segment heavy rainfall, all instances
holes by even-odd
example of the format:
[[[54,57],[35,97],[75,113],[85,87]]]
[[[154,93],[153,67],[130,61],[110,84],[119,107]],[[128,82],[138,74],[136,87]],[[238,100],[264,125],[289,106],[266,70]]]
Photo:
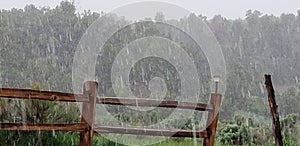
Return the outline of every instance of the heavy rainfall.
[[[98,30],[105,34],[116,28],[121,30],[112,35],[104,44],[101,52],[93,52],[97,56],[94,79],[99,83],[98,95],[102,97],[125,97],[144,98],[158,100],[169,100],[182,102],[203,103],[208,103],[215,84],[212,80],[211,68],[208,60],[205,53],[199,45],[184,33],[180,32],[177,27],[165,27],[164,23],[182,27],[187,31],[197,29],[199,19],[210,28],[219,44],[225,60],[226,72],[226,84],[223,97],[215,140],[215,145],[274,145],[273,128],[265,85],[264,74],[271,74],[273,80],[280,119],[284,144],[290,146],[300,145],[299,115],[300,107],[300,87],[299,83],[300,71],[300,10],[295,14],[284,13],[280,16],[268,15],[256,10],[247,10],[245,19],[228,19],[218,14],[211,19],[199,14],[192,14],[178,20],[167,20],[162,12],[157,12],[155,18],[145,18],[145,23],[132,22],[116,15],[107,15],[86,10],[78,13],[73,2],[62,2],[54,8],[28,5],[21,9],[0,10],[0,88],[7,88],[28,89],[74,93],[72,77],[72,70],[76,48],[80,48],[89,43],[94,44],[88,47],[99,47],[96,40],[84,40],[83,46],[78,45],[84,35],[94,35],[85,32],[101,16],[101,25],[107,26],[105,30]],[[124,126],[145,128],[196,130],[204,130],[206,122],[202,120],[206,115],[199,111],[193,111],[182,109],[114,105],[97,105],[95,123],[111,126]],[[16,123],[67,124],[80,122],[82,113],[80,104],[74,103],[0,98],[0,123]],[[75,132],[41,131],[5,131],[0,131],[0,145],[79,145],[79,133]],[[111,145],[136,144],[141,145],[148,143],[154,146],[201,145],[204,139],[192,138],[165,138],[140,135],[132,136],[117,134],[112,136],[95,134],[93,145]],[[137,57],[131,53],[141,55],[157,53],[157,57],[146,57],[134,62]],[[79,75],[83,74],[88,70],[84,67],[79,69]],[[187,84],[200,83],[188,88],[181,88]],[[185,50],[185,53],[178,53],[175,48]],[[107,116],[98,111],[108,110]],[[158,56],[167,53],[167,59]],[[175,116],[170,116],[173,112],[177,112]],[[83,48],[83,52],[91,48]],[[113,80],[112,75],[118,77]],[[157,140],[159,143],[150,143]],[[172,42],[165,41],[166,38]],[[184,94],[185,98],[180,97]]]

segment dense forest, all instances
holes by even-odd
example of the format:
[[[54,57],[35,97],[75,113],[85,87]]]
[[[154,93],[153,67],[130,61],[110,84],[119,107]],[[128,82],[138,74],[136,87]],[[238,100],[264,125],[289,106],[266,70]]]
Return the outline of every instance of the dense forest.
[[[298,114],[300,110],[300,88],[299,84],[300,72],[300,9],[297,15],[291,14],[282,14],[281,16],[265,15],[256,10],[247,10],[245,19],[230,20],[218,15],[208,20],[205,16],[193,14],[186,18],[171,23],[183,24],[192,23],[196,17],[204,21],[211,29],[219,42],[225,58],[227,74],[226,83],[226,90],[220,116],[217,139],[219,144],[240,145],[273,145],[271,121],[264,82],[264,73],[272,74],[276,92],[276,96],[282,123],[285,145],[299,145],[298,126],[300,119]],[[68,92],[72,93],[72,63],[77,46],[82,36],[91,24],[101,16],[105,17],[105,25],[117,26],[121,24],[130,22],[113,16],[89,11],[78,13],[74,4],[69,2],[62,2],[56,8],[43,7],[39,8],[33,5],[28,5],[23,9],[0,10],[0,85],[4,88],[30,88],[35,89]],[[29,101],[23,102],[0,99],[0,122],[15,121],[24,122],[24,118],[31,122],[58,123],[63,122],[68,123],[80,120],[79,112],[73,104],[62,105],[55,103]],[[167,78],[166,82],[169,91],[166,98],[175,99],[179,86],[176,71],[166,61],[146,59],[135,66],[135,71],[132,75],[136,82],[149,82],[151,78],[157,76]],[[122,47],[115,45],[132,41],[136,36],[122,36],[123,40],[119,41],[118,36],[111,38],[104,48],[113,54],[100,54],[96,71],[100,85],[99,92],[106,96],[115,96],[109,76],[111,71],[108,67],[113,63],[114,57]],[[153,116],[168,114],[172,110],[155,110],[148,113],[142,112],[135,114],[125,108],[112,106],[108,108],[120,121],[135,123],[131,125],[149,124],[153,122],[160,122]],[[0,140],[9,145],[14,144],[21,145],[29,141],[32,145],[39,145],[47,141],[53,144],[61,142],[70,143],[77,143],[72,141],[72,135],[65,140],[59,136],[52,136],[51,140],[35,139],[36,134],[44,138],[51,137],[52,133],[32,133],[31,140],[26,141],[26,134],[9,132],[0,132]],[[203,71],[203,83],[202,97],[208,99],[210,91],[208,83],[211,79],[205,58],[200,56],[196,61],[203,62],[203,66],[199,66],[199,70]],[[172,30],[165,29],[165,33],[161,33],[154,27],[146,23],[129,29],[142,29],[144,37],[154,35],[169,37],[172,41]],[[183,127],[170,126],[178,128],[191,129],[191,119],[186,119]],[[154,19],[158,21],[166,21],[162,13],[157,13]],[[64,113],[48,114],[56,110],[64,110]],[[191,44],[180,44],[184,47],[196,47]],[[145,66],[152,66],[152,70],[140,69]],[[185,143],[184,139],[175,139],[174,141]],[[130,120],[132,116],[143,121]],[[45,113],[35,117],[36,112]],[[19,137],[17,142],[12,142],[15,137]],[[96,143],[107,142],[99,139]],[[25,108],[29,112],[22,113]],[[163,67],[169,68],[164,70],[159,69]],[[170,121],[171,126],[174,121]]]

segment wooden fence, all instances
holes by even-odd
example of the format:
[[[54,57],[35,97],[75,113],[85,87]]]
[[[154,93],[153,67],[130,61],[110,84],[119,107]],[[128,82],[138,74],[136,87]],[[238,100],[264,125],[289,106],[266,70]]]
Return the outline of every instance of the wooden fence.
[[[171,101],[159,101],[155,100],[138,98],[134,99],[113,97],[98,97],[98,83],[94,81],[89,81],[84,84],[83,90],[83,94],[75,94],[56,92],[40,91],[25,89],[18,89],[0,88],[0,98],[32,99],[39,100],[57,101],[66,102],[83,102],[81,123],[65,124],[44,124],[28,123],[25,125],[21,123],[0,123],[0,130],[21,131],[75,131],[80,132],[80,146],[91,146],[94,133],[102,134],[107,133],[129,134],[138,135],[163,136],[176,137],[191,137],[204,138],[203,146],[213,146],[218,121],[219,111],[221,100],[221,95],[216,93],[212,94],[209,104]],[[208,112],[207,123],[207,127],[204,131],[182,130],[176,130],[146,129],[132,128],[116,127],[95,125],[95,110],[96,104],[124,105],[129,106],[159,107],[188,109]]]

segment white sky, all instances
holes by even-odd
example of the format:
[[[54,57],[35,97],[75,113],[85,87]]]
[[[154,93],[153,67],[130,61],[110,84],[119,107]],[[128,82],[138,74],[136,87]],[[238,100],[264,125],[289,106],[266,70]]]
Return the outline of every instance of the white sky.
[[[158,0],[164,2],[168,2],[177,5],[197,14],[201,14],[210,18],[217,14],[221,14],[223,16],[227,18],[233,19],[238,18],[244,18],[246,11],[250,9],[254,10],[258,10],[265,14],[273,14],[278,16],[282,13],[292,13],[297,14],[297,10],[300,10],[300,0],[239,0]],[[93,11],[100,12],[102,11],[107,12],[114,10],[114,9],[130,3],[144,1],[142,0],[75,0],[75,4],[79,12],[87,9],[89,9]],[[47,6],[54,7],[59,4],[61,0],[0,0],[0,9],[10,9],[14,7],[17,8],[23,8],[27,4],[33,4],[37,6]]]

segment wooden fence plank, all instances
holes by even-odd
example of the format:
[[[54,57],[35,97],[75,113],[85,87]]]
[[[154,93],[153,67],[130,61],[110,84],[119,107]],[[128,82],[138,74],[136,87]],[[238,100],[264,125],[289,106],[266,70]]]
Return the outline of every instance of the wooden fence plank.
[[[212,111],[213,109],[213,108],[212,104],[194,103],[187,102],[169,101],[164,101],[149,99],[137,98],[133,98],[115,97],[98,97],[97,100],[97,104],[101,104],[120,105],[132,106],[151,107],[157,107],[174,108],[189,109],[203,111]]]
[[[186,130],[170,130],[154,129],[136,128],[120,127],[102,126],[95,126],[95,132],[100,133],[98,134],[111,133],[126,134],[141,135],[160,136],[179,137],[190,137],[203,138],[208,137],[207,133],[206,131],[196,132],[198,131]]]
[[[13,131],[84,131],[88,129],[88,125],[86,123],[82,123],[64,124],[32,124],[14,123],[0,123],[0,130]]]
[[[42,91],[27,89],[18,89],[4,88],[0,88],[0,97],[4,98],[8,98],[27,99],[36,99],[40,100],[57,101],[77,102],[88,102],[88,98],[81,94],[75,94],[58,92],[48,91]]]

